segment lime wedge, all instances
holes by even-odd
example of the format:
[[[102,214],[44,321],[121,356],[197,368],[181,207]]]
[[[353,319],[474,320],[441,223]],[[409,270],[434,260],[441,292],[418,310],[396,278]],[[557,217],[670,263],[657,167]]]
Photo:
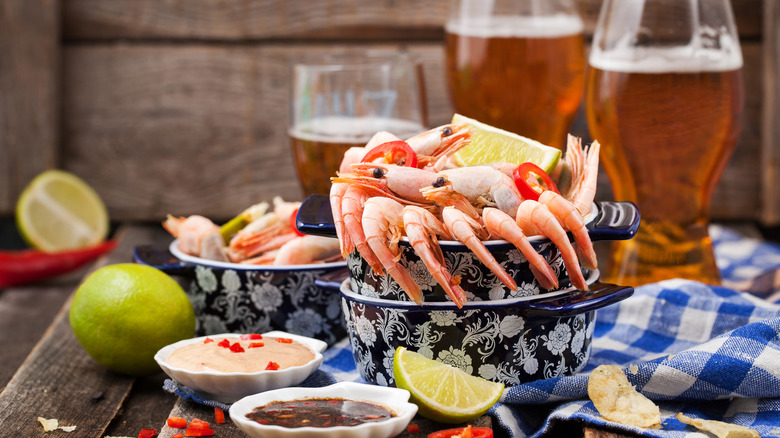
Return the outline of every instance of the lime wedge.
[[[21,236],[32,246],[43,251],[58,251],[95,245],[103,241],[107,236],[109,224],[107,209],[99,196],[85,181],[70,173],[59,170],[48,170],[35,177],[23,191],[16,205],[16,220]]]
[[[398,347],[395,352],[393,367],[394,377],[397,387],[408,390],[411,394],[410,401],[418,405],[420,415],[441,423],[462,423],[478,417],[488,411],[498,400],[502,394],[505,385],[471,375],[459,369],[410,351],[403,347]]]
[[[458,165],[465,166],[504,162],[516,164],[521,164],[525,162],[532,162],[549,174],[555,167],[561,156],[561,150],[545,145],[539,142],[486,124],[455,113],[452,119],[452,123],[470,125],[474,130],[471,143],[453,155]]]
[[[267,202],[261,202],[246,209],[236,216],[220,227],[220,234],[227,245],[232,237],[232,236],[242,229],[248,224],[264,215],[268,211],[269,205]]]

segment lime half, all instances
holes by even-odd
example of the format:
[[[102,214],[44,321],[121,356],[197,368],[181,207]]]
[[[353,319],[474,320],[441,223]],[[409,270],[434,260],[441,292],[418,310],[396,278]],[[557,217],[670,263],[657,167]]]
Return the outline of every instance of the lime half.
[[[58,251],[79,248],[98,244],[106,238],[109,226],[108,214],[106,208],[98,194],[85,182],[73,174],[59,170],[48,170],[36,176],[23,191],[16,205],[16,220],[21,236],[32,246],[43,251]]]
[[[478,417],[488,411],[498,400],[502,394],[505,385],[471,375],[457,368],[410,351],[403,347],[397,347],[394,357],[393,370],[397,387],[408,390],[411,394],[411,402],[418,405],[420,415],[441,423],[462,423]]]
[[[525,162],[532,162],[549,174],[555,167],[561,156],[561,150],[545,145],[539,142],[486,124],[455,113],[452,119],[452,123],[470,125],[474,130],[471,143],[453,155],[458,165],[465,166],[506,162],[506,163],[521,164]]]

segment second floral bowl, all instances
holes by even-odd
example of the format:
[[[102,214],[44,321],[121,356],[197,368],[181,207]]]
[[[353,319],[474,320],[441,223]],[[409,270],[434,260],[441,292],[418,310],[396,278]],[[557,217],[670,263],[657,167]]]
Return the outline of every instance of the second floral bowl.
[[[348,279],[342,283],[340,291],[352,351],[358,371],[366,381],[387,386],[394,385],[393,358],[396,348],[400,346],[459,368],[473,375],[512,386],[539,379],[575,374],[585,366],[590,354],[596,309],[624,300],[634,292],[632,288],[597,282],[598,270],[588,276],[590,291],[578,291],[571,288],[529,297],[466,303],[460,309],[452,302],[427,303],[422,306],[410,302],[369,297],[352,292]]]

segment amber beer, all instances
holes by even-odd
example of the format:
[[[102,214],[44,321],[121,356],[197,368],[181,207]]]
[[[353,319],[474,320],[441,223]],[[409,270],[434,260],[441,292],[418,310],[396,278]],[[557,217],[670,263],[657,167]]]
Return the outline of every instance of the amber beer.
[[[619,284],[637,285],[678,277],[719,284],[720,278],[707,229],[711,195],[737,141],[743,104],[741,58],[738,54],[729,59],[722,59],[705,69],[689,62],[673,63],[658,55],[652,62],[625,64],[591,56],[587,79],[587,117],[592,136],[602,142],[601,161],[611,181],[616,199],[636,202],[641,213],[641,224],[637,236],[630,241],[615,242],[604,277]]]
[[[557,15],[546,17],[499,16],[477,22],[449,22],[446,27],[446,59],[449,86],[456,112],[542,142],[549,145],[562,148],[583,94],[585,60],[581,21],[578,16]]]
[[[335,176],[343,157],[345,151],[351,147],[363,147],[375,133],[382,130],[391,132],[403,139],[408,138],[425,130],[419,123],[397,119],[373,118],[326,117],[297,125],[289,129],[289,133],[297,172],[305,197],[315,193],[328,194],[330,190],[330,178]]]

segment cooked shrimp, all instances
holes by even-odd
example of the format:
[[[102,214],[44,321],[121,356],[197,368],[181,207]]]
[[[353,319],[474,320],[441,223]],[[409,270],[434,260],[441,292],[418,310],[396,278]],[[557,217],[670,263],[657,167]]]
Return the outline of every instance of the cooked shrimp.
[[[179,249],[185,253],[201,258],[201,245],[204,238],[209,235],[214,234],[219,234],[220,228],[209,219],[199,215],[192,215],[188,217],[175,217],[171,215],[167,215],[167,219],[163,223],[163,227],[172,235],[179,240],[178,245]]]
[[[409,273],[398,261],[400,257],[400,251],[398,244],[403,233],[403,205],[389,198],[383,197],[372,197],[365,202],[362,218],[363,229],[368,243],[389,275],[399,284],[413,302],[422,304],[422,292],[419,286],[414,281]]]
[[[364,188],[358,185],[350,185],[347,189],[342,197],[341,211],[346,233],[352,243],[361,255],[369,264],[377,275],[381,275],[383,271],[383,265],[374,253],[366,240],[362,224],[362,218],[364,209],[364,205],[369,198],[368,194]]]
[[[447,269],[442,251],[437,242],[437,235],[446,238],[451,237],[445,226],[431,212],[416,206],[405,206],[403,212],[403,218],[404,228],[410,243],[433,277],[442,287],[446,293],[459,308],[466,302],[465,292],[460,286],[460,276],[453,277]]]
[[[449,157],[462,148],[468,145],[471,141],[472,131],[467,124],[447,124],[432,129],[414,136],[406,140],[406,141],[418,156],[418,167],[429,167],[435,171],[441,170]]]
[[[544,191],[539,198],[539,202],[547,207],[558,220],[561,225],[567,230],[571,231],[578,246],[577,251],[584,266],[589,269],[597,269],[597,257],[591,240],[583,219],[574,204],[566,200],[560,195],[552,191]]]
[[[444,206],[449,205],[456,206],[475,220],[478,216],[477,210],[469,206],[476,206],[480,207],[489,206],[496,207],[514,216],[523,199],[513,180],[503,173],[489,166],[471,166],[441,171],[436,175],[440,178],[433,185],[422,189],[423,196]]]
[[[535,277],[542,287],[550,290],[558,288],[558,280],[556,275],[548,263],[534,248],[529,241],[527,237],[518,226],[514,219],[499,209],[487,207],[483,211],[483,218],[486,228],[492,235],[506,240],[514,245],[527,259],[531,270]]]
[[[299,236],[287,242],[279,249],[274,258],[273,265],[311,264],[325,260],[339,254],[339,242],[331,238],[311,235],[305,236]]]
[[[384,196],[392,198],[401,203],[421,206],[432,203],[420,193],[420,189],[433,183],[437,178],[436,173],[427,170],[394,165],[371,163],[352,164],[352,171],[348,173],[339,172],[337,177],[330,179],[334,183],[345,183],[362,186],[367,192],[374,196]]]
[[[445,207],[442,211],[442,215],[445,225],[450,233],[459,241],[465,244],[497,277],[506,287],[513,291],[517,291],[517,286],[515,281],[495,259],[483,243],[489,236],[488,232],[481,224],[455,208],[451,207]]]
[[[340,183],[333,183],[331,187],[329,199],[335,228],[340,245],[341,254],[346,259],[350,253],[354,250],[354,245],[345,229],[341,207],[343,196],[349,186],[348,184]]]
[[[386,131],[380,131],[375,134],[364,147],[353,147],[348,149],[345,153],[339,167],[339,172],[343,173],[350,172],[352,164],[360,163],[367,152],[375,147],[387,142],[401,140],[393,134]]]
[[[593,141],[588,150],[585,163],[582,177],[577,185],[577,189],[571,200],[581,216],[585,217],[590,213],[590,209],[594,199],[597,187],[600,145],[597,141]]]
[[[538,202],[531,200],[527,200],[522,203],[518,209],[516,217],[516,221],[526,235],[543,235],[550,239],[559,249],[566,268],[572,283],[578,290],[588,290],[588,286],[581,272],[577,255],[565,231],[556,218],[546,206]]]

